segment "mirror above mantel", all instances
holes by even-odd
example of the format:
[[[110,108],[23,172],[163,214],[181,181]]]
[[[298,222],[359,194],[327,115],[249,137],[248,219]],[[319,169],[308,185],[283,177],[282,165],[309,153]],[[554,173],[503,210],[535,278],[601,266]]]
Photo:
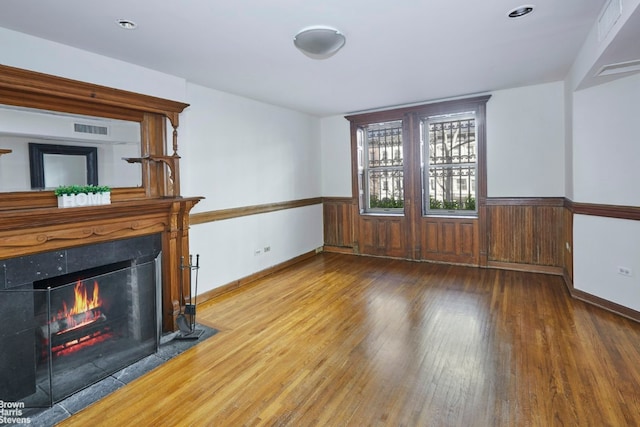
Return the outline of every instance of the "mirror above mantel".
[[[0,192],[14,192],[51,190],[60,185],[86,184],[105,185],[114,188],[142,188],[142,163],[131,163],[123,159],[141,157],[141,130],[139,122],[54,112],[44,110],[0,105],[0,150],[6,151],[6,155],[0,157]],[[91,172],[96,175],[95,180],[86,179]]]
[[[188,104],[6,66],[0,64],[0,210],[57,206],[50,184],[34,191],[31,181],[28,151],[29,143],[56,146],[90,147],[97,150],[99,184],[112,187],[112,202],[180,196],[178,141],[179,115]],[[52,163],[81,163],[74,159],[56,159]]]

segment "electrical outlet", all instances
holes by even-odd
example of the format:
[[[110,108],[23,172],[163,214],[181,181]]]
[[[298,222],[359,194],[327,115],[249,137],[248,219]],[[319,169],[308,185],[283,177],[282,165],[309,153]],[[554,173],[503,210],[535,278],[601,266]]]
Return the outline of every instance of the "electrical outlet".
[[[254,255],[257,256],[261,254],[262,253],[261,249],[257,249],[254,251]]]
[[[622,266],[618,266],[617,269],[618,274],[629,277],[632,276],[632,271],[630,268]]]
[[[263,250],[264,252],[265,253],[270,252],[271,248],[270,246],[265,246]]]

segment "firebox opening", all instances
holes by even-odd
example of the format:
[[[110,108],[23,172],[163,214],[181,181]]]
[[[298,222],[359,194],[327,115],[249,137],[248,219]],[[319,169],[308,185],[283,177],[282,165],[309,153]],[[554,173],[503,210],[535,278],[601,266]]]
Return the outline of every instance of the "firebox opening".
[[[39,321],[40,325],[36,330],[37,358],[39,362],[45,361],[50,357],[54,359],[87,349],[113,338],[122,333],[121,328],[126,313],[114,307],[118,302],[113,300],[113,292],[106,291],[100,292],[100,281],[104,289],[113,273],[130,269],[133,264],[133,260],[129,260],[40,280],[34,282],[34,289],[55,290],[48,294],[49,298],[44,299],[35,297],[34,304],[38,313],[48,310],[45,321]],[[45,308],[40,306],[46,304]]]

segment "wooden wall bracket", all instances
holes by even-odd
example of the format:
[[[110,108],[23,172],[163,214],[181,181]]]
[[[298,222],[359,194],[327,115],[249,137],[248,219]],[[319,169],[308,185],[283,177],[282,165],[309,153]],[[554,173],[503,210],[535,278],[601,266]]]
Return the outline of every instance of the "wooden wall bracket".
[[[148,155],[140,157],[122,158],[129,163],[141,163],[144,161],[156,163],[163,163],[169,168],[169,175],[170,186],[168,195],[172,197],[180,197],[179,163],[180,156],[175,153],[171,156],[165,155]]]

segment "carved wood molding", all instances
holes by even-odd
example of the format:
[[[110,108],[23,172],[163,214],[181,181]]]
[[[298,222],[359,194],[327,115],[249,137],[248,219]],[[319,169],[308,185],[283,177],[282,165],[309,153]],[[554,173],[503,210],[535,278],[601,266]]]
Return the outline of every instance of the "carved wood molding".
[[[106,239],[111,240],[145,234],[149,234],[161,232],[166,228],[167,221],[163,216],[151,219],[128,221],[119,221],[115,223],[73,227],[49,230],[45,228],[31,230],[13,235],[0,236],[0,251],[6,255],[5,249],[26,248],[49,244],[46,250],[52,250],[51,246],[61,246],[65,247],[82,245]],[[59,240],[64,241],[63,243],[54,243]]]
[[[84,109],[83,114],[92,114],[85,109],[99,108],[98,106],[117,107],[140,112],[150,112],[164,114],[177,128],[178,116],[189,104],[98,85],[7,66],[0,64],[0,88],[6,96],[3,102],[15,105],[77,113],[80,104]],[[50,103],[57,98],[60,104],[43,107],[43,103]],[[14,99],[11,93],[19,94],[21,99]]]
[[[170,233],[189,226],[182,221],[175,218],[174,210],[185,212],[183,206],[192,207],[200,198],[188,199],[166,199],[121,203],[103,206],[60,209],[56,208],[32,209],[21,211],[0,211],[0,259],[8,258],[36,253],[149,234],[166,232]],[[171,221],[175,223],[172,228]]]

